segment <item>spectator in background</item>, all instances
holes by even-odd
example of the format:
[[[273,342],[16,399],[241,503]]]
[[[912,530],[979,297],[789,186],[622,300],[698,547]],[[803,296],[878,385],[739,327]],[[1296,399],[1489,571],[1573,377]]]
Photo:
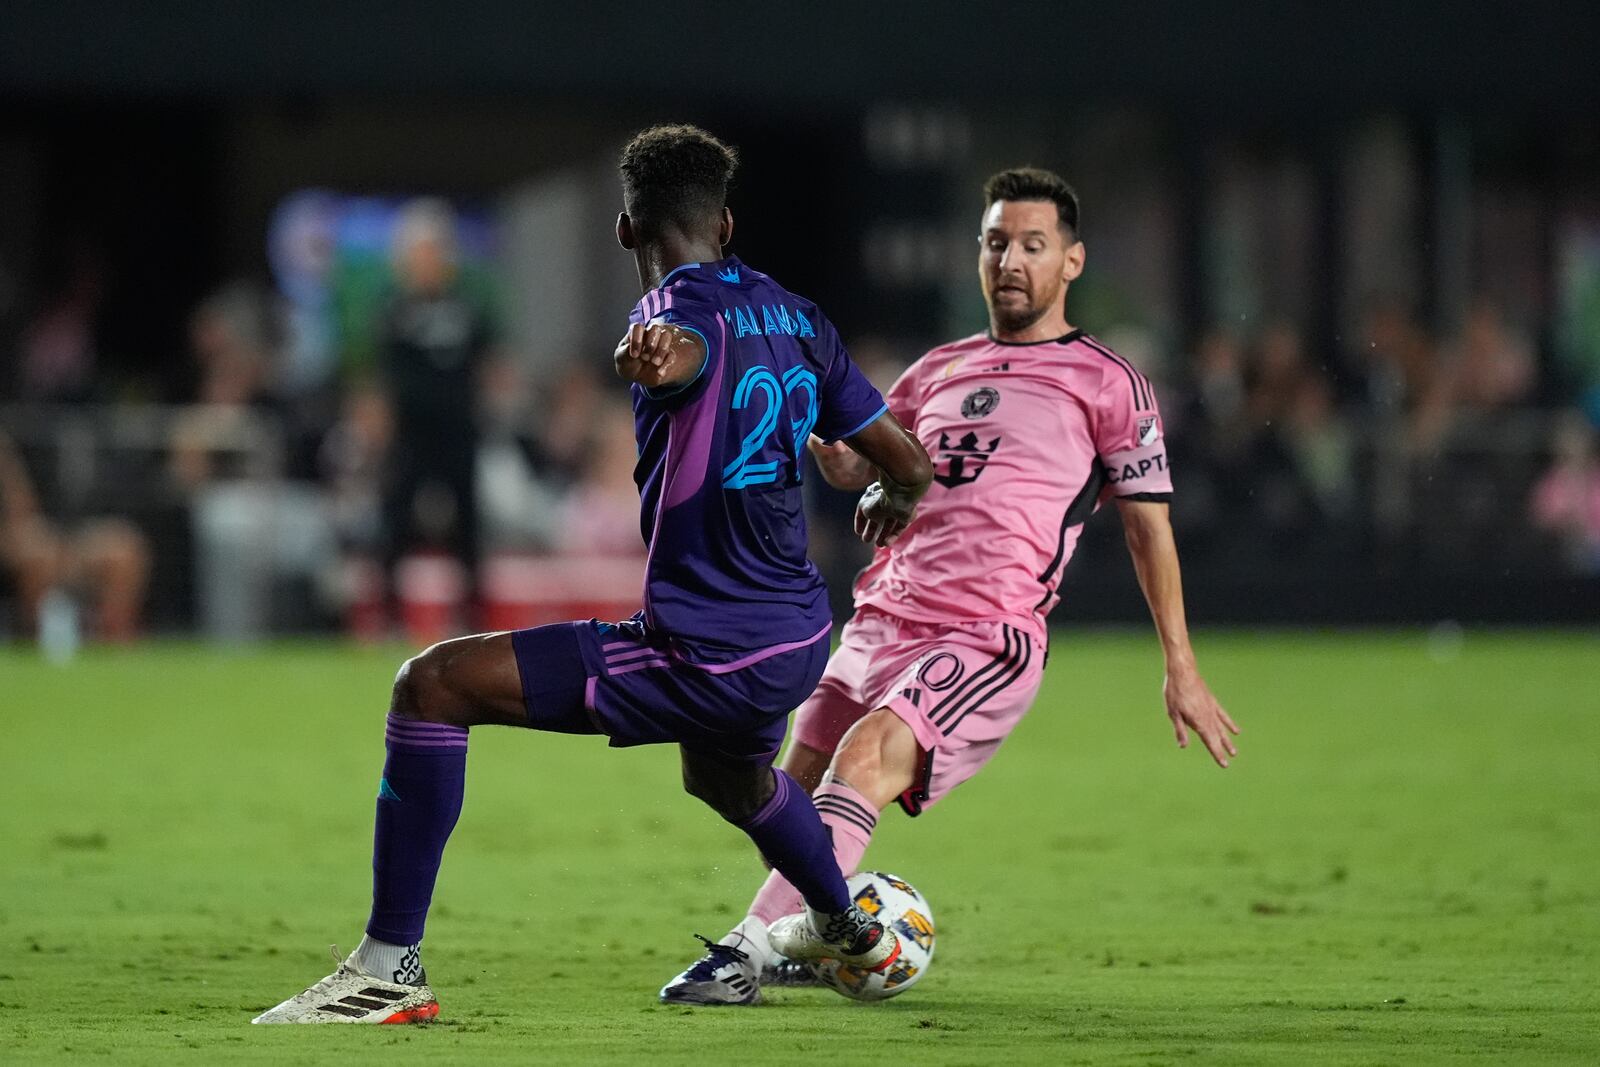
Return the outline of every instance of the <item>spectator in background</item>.
[[[384,576],[378,562],[383,542],[380,486],[384,464],[393,439],[392,411],[384,395],[369,379],[354,380],[342,396],[338,419],[323,438],[315,461],[340,554],[337,599],[347,630],[356,637],[378,641],[389,635]]]
[[[553,463],[541,455],[539,433],[554,422],[567,423],[575,412],[581,422],[563,427],[560,432],[578,435],[572,449],[574,464],[586,438],[585,426],[593,426],[593,406],[587,398],[598,395],[592,386],[581,386],[564,401],[556,401],[555,418],[536,427],[529,424],[532,411],[525,369],[509,358],[489,362],[481,379],[482,432],[478,454],[478,496],[486,551],[543,551],[557,543],[560,532],[560,495],[577,473],[554,469]],[[558,383],[571,375],[557,375]]]
[[[1355,433],[1336,407],[1333,385],[1326,375],[1308,368],[1296,385],[1284,415],[1283,437],[1301,483],[1322,523],[1346,528],[1356,517],[1358,490],[1355,475],[1357,447]],[[1324,534],[1339,532],[1323,529]]]
[[[1258,337],[1249,375],[1248,411],[1253,427],[1259,430],[1282,426],[1292,409],[1307,371],[1306,361],[1300,332],[1292,325],[1282,320],[1270,324]]]
[[[1529,341],[1510,328],[1499,306],[1481,299],[1472,304],[1461,336],[1455,346],[1451,386],[1451,401],[1457,412],[1464,414],[1491,414],[1524,404],[1532,398],[1537,382],[1537,364]]]
[[[174,428],[171,450],[172,473],[181,487],[191,491],[220,476],[230,476],[229,462],[237,462],[237,449],[216,447],[218,442],[236,440],[246,433],[252,414],[275,414],[278,408],[268,391],[276,339],[270,299],[263,290],[245,281],[224,285],[201,302],[191,316],[189,326],[191,353],[198,375],[194,409],[179,420]]]
[[[1197,541],[1203,546],[1208,535],[1223,550],[1253,559],[1266,552],[1281,558],[1310,552],[1314,540],[1337,542],[1326,522],[1350,517],[1354,501],[1355,442],[1347,424],[1338,415],[1329,376],[1308,361],[1301,332],[1293,323],[1282,319],[1267,326],[1248,350],[1228,328],[1214,328],[1202,338],[1194,362],[1193,399],[1185,412],[1187,448],[1174,462],[1192,463],[1194,470],[1186,475],[1189,521],[1199,526]]]
[[[304,628],[321,614],[316,598],[337,555],[335,535],[321,492],[309,478],[288,478],[286,425],[281,404],[272,394],[280,335],[270,294],[248,283],[232,283],[201,302],[190,320],[190,342],[200,376],[195,404],[174,426],[170,457],[171,476],[189,498],[195,542],[196,585],[200,620],[206,635],[221,641],[246,641],[266,636],[280,613],[297,628]]]
[[[418,199],[402,208],[391,252],[397,287],[380,328],[379,376],[393,410],[393,442],[389,452],[384,491],[384,567],[392,593],[396,563],[407,553],[422,546],[446,549],[464,568],[469,601],[475,599],[479,549],[476,460],[479,433],[475,411],[476,381],[492,342],[486,309],[476,306],[458,284],[458,248],[454,212],[440,200]]]
[[[92,393],[98,356],[96,332],[105,290],[105,269],[98,252],[86,243],[74,243],[64,253],[64,261],[48,273],[59,273],[59,277],[46,279],[46,303],[23,330],[19,345],[18,395],[24,400],[71,401],[88,399]]]
[[[1531,500],[1534,524],[1556,538],[1569,566],[1577,573],[1591,575],[1600,574],[1600,442],[1595,427],[1576,410],[1562,414],[1555,433],[1553,463],[1537,483]]]
[[[1372,302],[1365,316],[1360,335],[1361,349],[1353,363],[1365,379],[1365,399],[1374,411],[1403,425],[1406,445],[1413,451],[1433,450],[1448,425],[1450,405],[1450,382],[1438,359],[1437,346],[1402,299],[1384,296]]]
[[[1249,399],[1250,415],[1259,432],[1268,434],[1287,458],[1306,508],[1322,520],[1351,518],[1355,501],[1355,440],[1349,426],[1336,409],[1333,383],[1324,368],[1313,365],[1306,355],[1301,331],[1292,323],[1281,320],[1266,328],[1258,343]]]
[[[89,605],[90,635],[106,641],[127,642],[137,636],[150,565],[149,550],[144,536],[132,524],[117,518],[97,518],[74,530],[64,530],[47,518],[21,456],[6,437],[0,433],[0,576],[8,576],[18,596],[21,627],[26,634],[39,633],[42,606],[52,597],[75,597]]]
[[[349,554],[375,559],[382,539],[380,484],[383,464],[393,440],[392,412],[382,392],[370,380],[353,382],[343,395],[339,419],[324,437],[318,453],[317,467],[328,498],[334,525],[341,546]]]
[[[1236,334],[1214,327],[1201,339],[1193,364],[1193,397],[1190,410],[1185,417],[1194,420],[1207,439],[1207,451],[1216,454],[1231,454],[1240,450],[1249,430],[1246,409],[1245,358],[1243,347]]]
[[[1247,515],[1254,506],[1248,469],[1253,430],[1248,410],[1245,350],[1236,334],[1221,327],[1208,330],[1199,340],[1191,366],[1193,375],[1186,403],[1175,405],[1186,432],[1173,440],[1183,443],[1172,459],[1184,465],[1185,507],[1175,510],[1174,521],[1184,526],[1186,543],[1194,553],[1232,547],[1236,542],[1224,536],[1224,516]]]
[[[627,406],[620,403],[607,403],[592,423],[588,435],[587,459],[581,479],[573,486],[562,505],[558,541],[561,552],[568,555],[643,556],[646,548],[639,525],[639,490],[633,478],[638,458],[633,432],[633,415]]]
[[[1314,529],[1317,516],[1312,495],[1296,459],[1291,421],[1298,397],[1309,373],[1300,332],[1291,323],[1279,320],[1266,327],[1255,341],[1246,375],[1247,391],[1245,409],[1248,426],[1244,469],[1234,475],[1248,479],[1250,498],[1257,516],[1274,539],[1274,548],[1281,552],[1301,552],[1306,546],[1306,535]]]
[[[538,409],[538,419],[528,443],[530,457],[537,475],[557,490],[564,491],[582,475],[593,426],[605,401],[605,394],[592,366],[575,360],[554,372],[547,381]]]

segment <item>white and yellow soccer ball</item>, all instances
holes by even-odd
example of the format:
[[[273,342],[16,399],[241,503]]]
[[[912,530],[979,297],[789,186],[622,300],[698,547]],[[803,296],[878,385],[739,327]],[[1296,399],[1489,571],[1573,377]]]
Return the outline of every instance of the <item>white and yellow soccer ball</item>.
[[[866,1002],[882,1001],[897,996],[921,981],[926,974],[934,954],[935,942],[935,924],[931,908],[921,893],[900,877],[883,872],[861,872],[847,880],[851,896],[858,906],[893,929],[901,943],[901,954],[892,966],[882,973],[873,973],[829,959],[818,960],[808,965],[818,981],[849,999]]]

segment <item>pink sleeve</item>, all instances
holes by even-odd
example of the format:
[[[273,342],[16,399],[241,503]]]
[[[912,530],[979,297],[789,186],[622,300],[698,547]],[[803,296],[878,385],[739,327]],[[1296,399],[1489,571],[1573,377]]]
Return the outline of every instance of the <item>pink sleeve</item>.
[[[919,358],[902,372],[884,396],[890,411],[901,424],[909,428],[914,425],[916,413],[920,404],[920,377],[919,372],[924,360]]]
[[[1173,490],[1161,419],[1151,384],[1118,358],[1116,369],[1109,369],[1096,406],[1094,431],[1096,448],[1107,480],[1106,496],[1168,498]]]

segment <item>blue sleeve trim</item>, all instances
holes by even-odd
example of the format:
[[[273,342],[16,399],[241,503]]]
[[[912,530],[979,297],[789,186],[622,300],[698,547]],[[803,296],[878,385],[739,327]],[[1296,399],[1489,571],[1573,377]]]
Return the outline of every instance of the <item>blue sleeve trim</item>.
[[[885,402],[872,416],[862,422],[854,428],[831,439],[826,443],[830,443],[853,436],[868,427],[882,417],[890,409]]]
[[[705,347],[705,356],[699,369],[693,378],[683,384],[659,390],[641,386],[648,399],[657,400],[669,398],[689,390],[703,377],[712,357],[712,350],[708,339],[705,334],[693,326],[680,322],[670,323],[676,327],[693,333],[700,337]]]

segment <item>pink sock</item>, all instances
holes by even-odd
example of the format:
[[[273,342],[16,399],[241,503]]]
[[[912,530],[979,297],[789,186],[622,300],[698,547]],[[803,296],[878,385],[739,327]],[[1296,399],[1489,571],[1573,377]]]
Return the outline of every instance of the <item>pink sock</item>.
[[[877,822],[877,814],[868,800],[849,786],[835,781],[822,786],[813,795],[815,805],[832,839],[834,854],[840,869],[847,877],[855,871],[869,843]],[[804,907],[800,894],[778,872],[772,871],[753,901],[748,913],[769,924],[786,915],[797,913]]]

